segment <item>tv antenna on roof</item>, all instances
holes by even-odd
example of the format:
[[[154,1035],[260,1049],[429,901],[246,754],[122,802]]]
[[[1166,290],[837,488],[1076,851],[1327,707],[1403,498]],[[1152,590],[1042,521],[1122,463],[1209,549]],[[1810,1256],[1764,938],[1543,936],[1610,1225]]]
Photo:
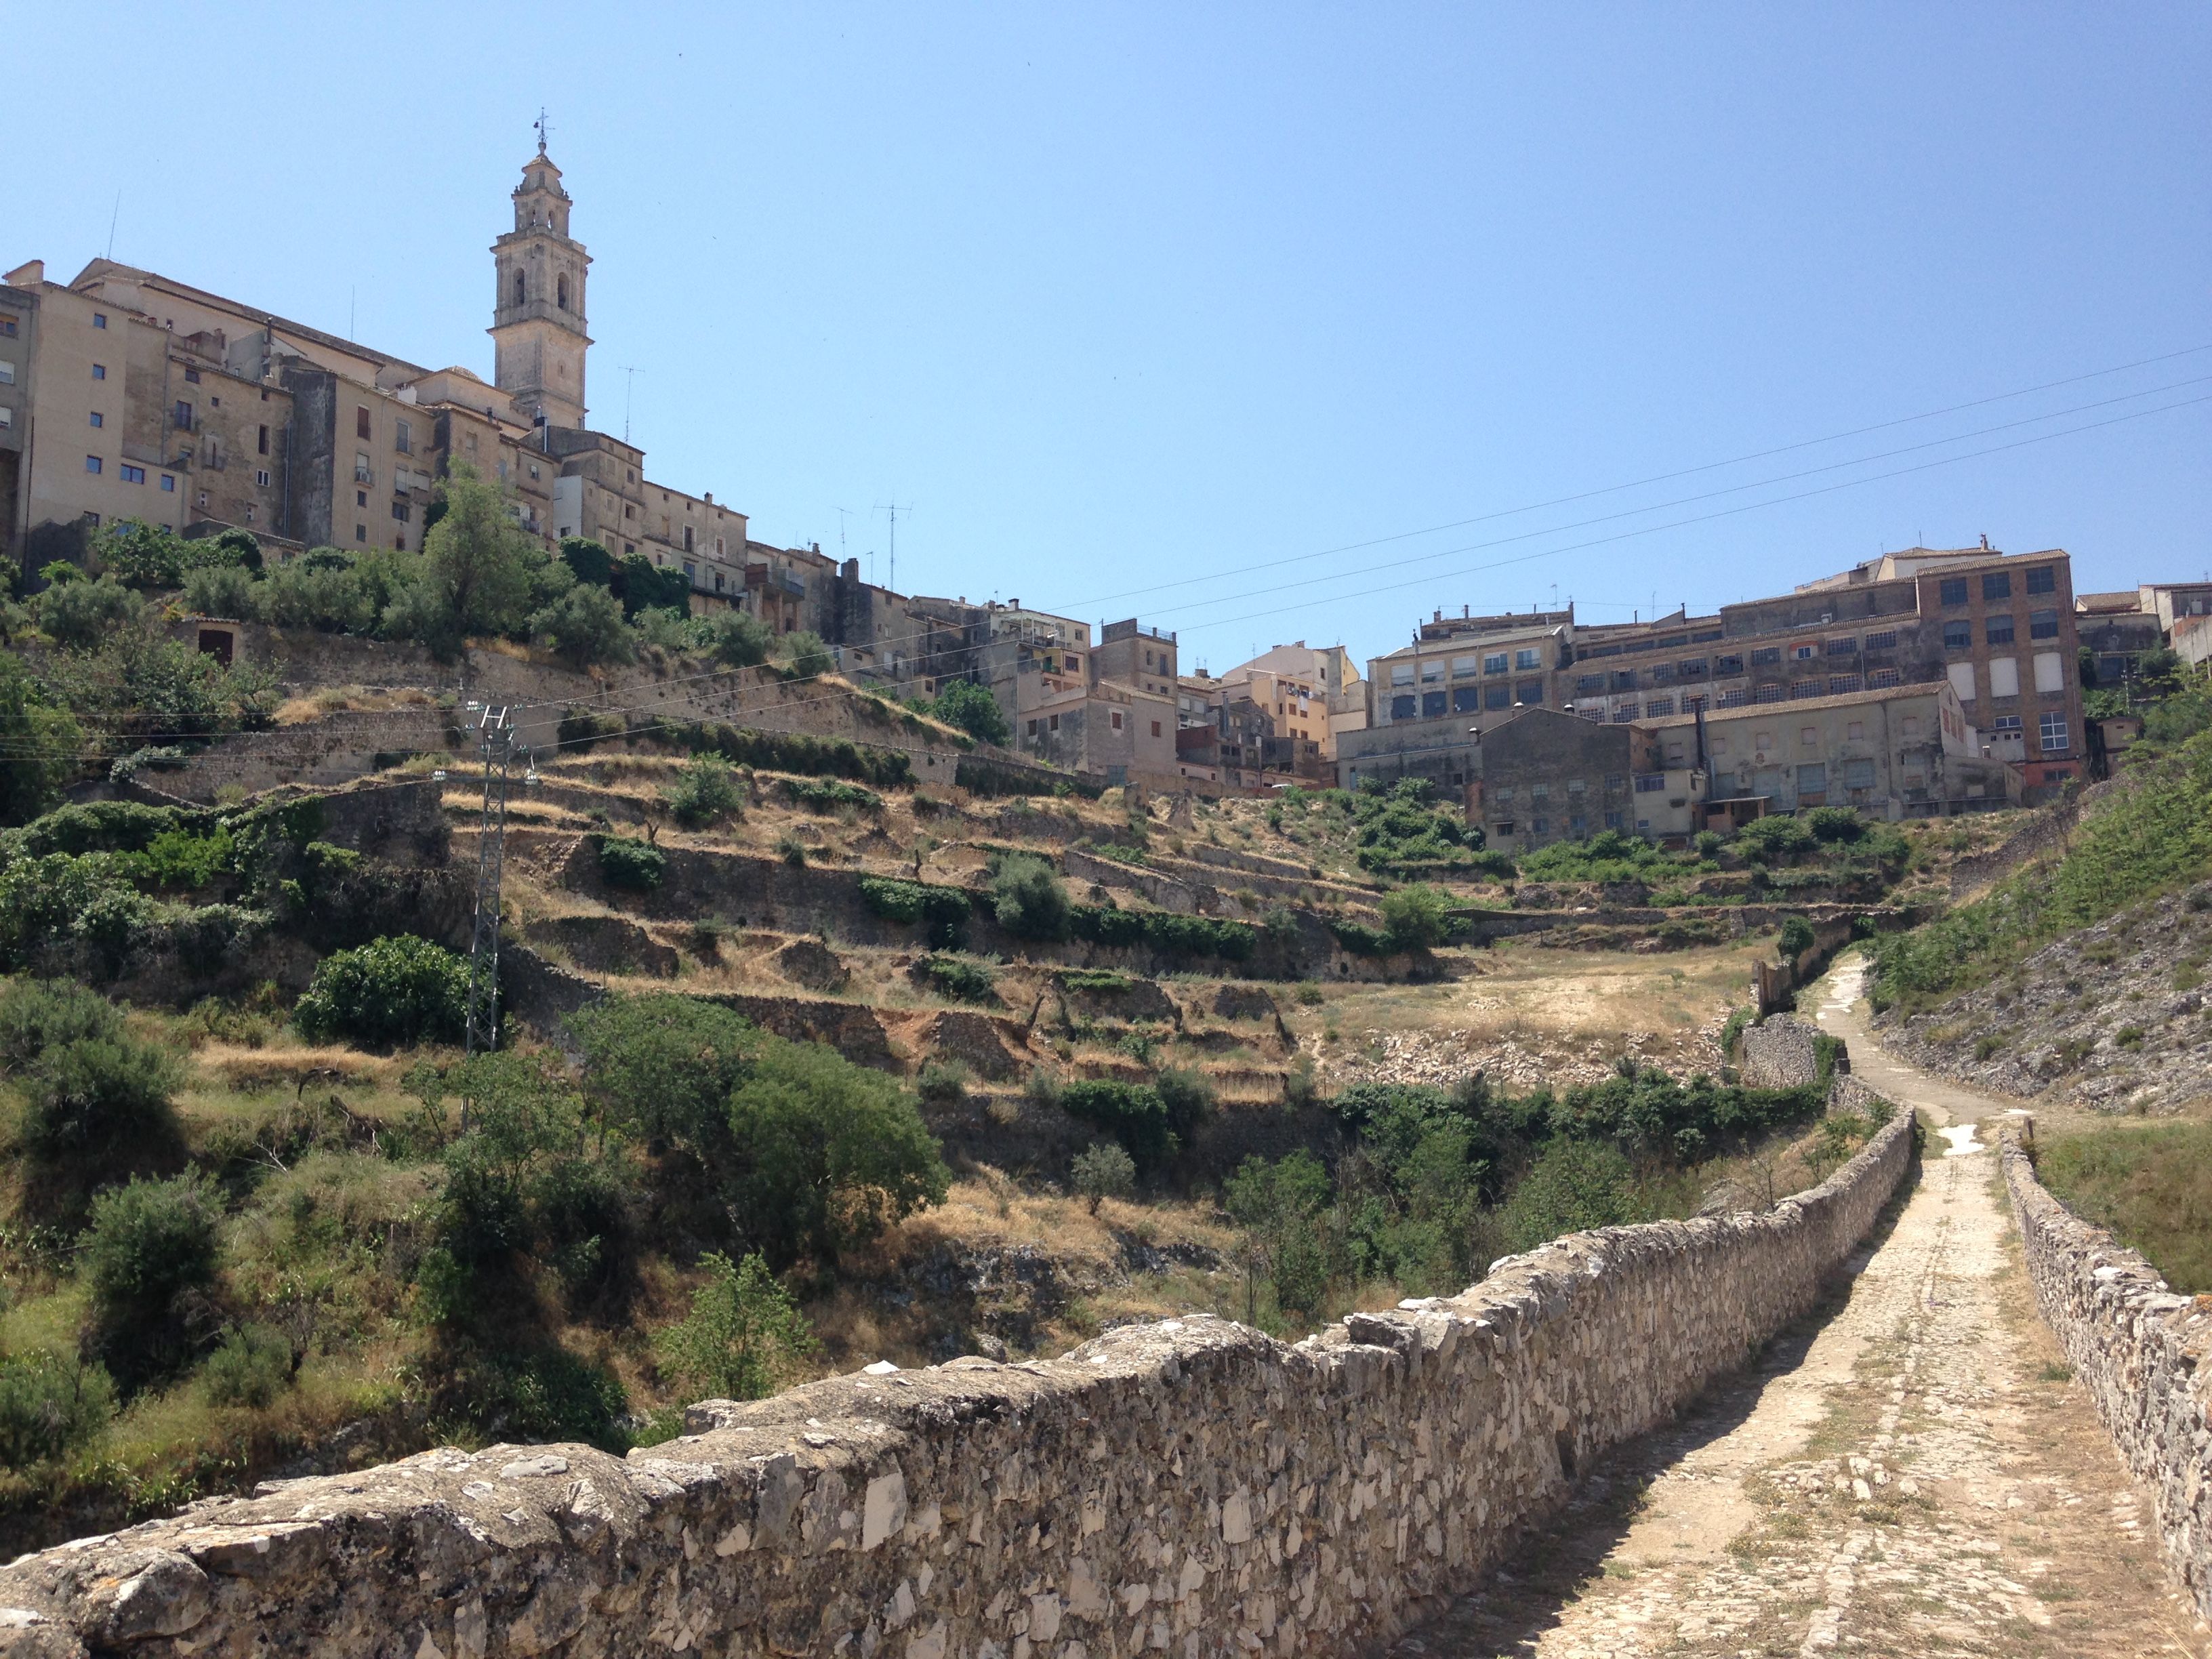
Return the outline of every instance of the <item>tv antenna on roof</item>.
[[[618,367],[626,376],[623,443],[629,446],[631,437],[631,417],[634,392],[634,376],[640,370],[633,366],[623,365]]]
[[[886,587],[896,592],[896,528],[898,514],[902,511],[910,514],[914,507],[910,502],[902,508],[896,504],[879,504],[872,510],[884,510],[889,514],[890,528],[888,555],[888,572]]]

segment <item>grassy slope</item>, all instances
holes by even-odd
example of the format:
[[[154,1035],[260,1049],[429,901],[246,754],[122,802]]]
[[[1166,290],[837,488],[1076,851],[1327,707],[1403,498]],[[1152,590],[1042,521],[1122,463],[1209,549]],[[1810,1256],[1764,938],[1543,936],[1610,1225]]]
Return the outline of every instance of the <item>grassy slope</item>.
[[[2050,1190],[2082,1218],[2107,1228],[2154,1263],[2177,1291],[2188,1294],[2212,1293],[2212,1123],[2190,1122],[2149,1126],[2129,1126],[2048,1139],[2038,1148],[2037,1171]]]

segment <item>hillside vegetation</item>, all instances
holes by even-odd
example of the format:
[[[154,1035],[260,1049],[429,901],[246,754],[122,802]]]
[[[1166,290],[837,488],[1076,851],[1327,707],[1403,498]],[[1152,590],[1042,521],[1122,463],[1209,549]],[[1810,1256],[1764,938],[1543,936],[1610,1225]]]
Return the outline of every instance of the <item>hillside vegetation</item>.
[[[2075,1215],[2112,1231],[2122,1243],[2145,1255],[2178,1293],[2212,1294],[2212,1124],[2192,1122],[2125,1127],[2040,1139],[2035,1152],[2039,1177]]]

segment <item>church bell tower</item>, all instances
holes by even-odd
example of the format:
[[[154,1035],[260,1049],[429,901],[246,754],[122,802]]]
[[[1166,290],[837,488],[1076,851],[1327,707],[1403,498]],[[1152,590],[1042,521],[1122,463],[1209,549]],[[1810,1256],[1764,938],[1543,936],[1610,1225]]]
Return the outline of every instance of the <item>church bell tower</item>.
[[[497,283],[492,335],[495,343],[495,386],[511,396],[524,418],[540,417],[549,426],[580,428],[586,419],[586,283],[590,256],[568,233],[571,200],[561,184],[561,171],[547,156],[542,121],[538,151],[523,169],[522,182],[513,193],[515,227],[493,243]]]

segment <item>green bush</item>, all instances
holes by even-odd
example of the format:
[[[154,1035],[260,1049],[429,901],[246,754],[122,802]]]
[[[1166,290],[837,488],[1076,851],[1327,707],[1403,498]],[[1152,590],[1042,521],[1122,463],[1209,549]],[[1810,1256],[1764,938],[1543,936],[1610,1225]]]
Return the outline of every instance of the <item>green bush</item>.
[[[836,664],[832,654],[819,635],[809,630],[798,630],[782,635],[777,647],[789,673],[800,678],[818,678],[834,672]]]
[[[1285,1312],[1310,1318],[1320,1311],[1326,1296],[1332,1263],[1319,1220],[1332,1195],[1328,1173],[1310,1151],[1302,1148],[1274,1162],[1255,1155],[1248,1156],[1224,1188],[1224,1207],[1241,1232],[1248,1322],[1259,1323],[1262,1316],[1258,1290],[1263,1279],[1271,1286],[1277,1308]]]
[[[1172,1157],[1178,1146],[1166,1104],[1157,1088],[1115,1079],[1080,1079],[1063,1085],[1059,1103],[1066,1114],[1113,1137],[1141,1167],[1156,1167]]]
[[[775,633],[764,623],[745,612],[731,611],[708,618],[709,648],[716,660],[727,666],[739,668],[755,666],[766,662],[775,648]]]
[[[350,1040],[377,1048],[461,1041],[465,1030],[470,968],[465,957],[413,935],[392,935],[356,949],[334,952],[317,965],[308,990],[297,1005],[294,1018],[303,1034],[314,1041]]]
[[[207,566],[190,571],[185,579],[182,598],[185,611],[206,617],[234,619],[250,619],[255,615],[257,580],[251,572],[235,566]]]
[[[826,1263],[921,1208],[944,1201],[949,1178],[936,1146],[912,1100],[887,1076],[854,1065],[826,1047],[769,1039],[729,1099],[729,1123],[734,1148],[733,1190],[743,1229],[774,1263],[809,1256]]]
[[[90,651],[121,631],[136,626],[144,613],[144,603],[137,595],[106,575],[94,581],[78,580],[48,588],[38,599],[39,625],[57,644],[69,650]]]
[[[1386,939],[1393,950],[1428,949],[1444,943],[1455,930],[1449,895],[1436,888],[1416,883],[1384,894],[1378,905]]]
[[[1012,741],[1012,732],[1011,725],[994,695],[987,688],[969,681],[957,681],[945,687],[928,710],[937,718],[964,732],[977,741],[1004,746]]]
[[[77,1269],[90,1297],[94,1331],[92,1345],[126,1390],[172,1372],[188,1356],[191,1335],[191,1302],[212,1286],[216,1279],[218,1206],[213,1192],[195,1172],[166,1181],[132,1180],[127,1186],[109,1188],[96,1196],[77,1256]]]
[[[764,1398],[793,1376],[816,1346],[808,1323],[788,1291],[776,1280],[761,1255],[752,1253],[734,1265],[726,1255],[709,1251],[699,1261],[708,1277],[694,1292],[688,1317],[655,1335],[655,1346],[668,1368],[716,1397],[741,1401]]]
[[[38,1349],[0,1358],[0,1467],[19,1471],[63,1460],[95,1443],[105,1431],[114,1411],[114,1386],[105,1369],[72,1356]]]
[[[974,908],[970,896],[965,889],[875,877],[863,877],[859,884],[863,902],[872,913],[885,919],[906,924],[926,922],[939,930],[957,930],[966,921]]]
[[[957,1000],[987,1004],[997,1002],[994,973],[981,964],[957,957],[933,956],[925,960],[924,969],[931,990]]]
[[[601,876],[610,886],[627,890],[652,891],[660,888],[665,878],[667,861],[665,854],[656,846],[632,838],[603,835],[594,838]]]
[[[1249,960],[1255,949],[1260,931],[1249,924],[1163,912],[1127,911],[1109,907],[1070,906],[1067,929],[1076,937],[1109,946],[1145,946],[1169,957],[1213,956],[1237,962]]]
[[[530,616],[528,629],[538,641],[579,669],[603,663],[623,663],[634,659],[636,642],[624,619],[620,605],[605,587],[579,581]]]
[[[131,876],[153,886],[192,891],[207,886],[234,868],[234,848],[229,831],[218,826],[210,835],[199,835],[180,830],[167,830],[155,836],[142,853],[121,854]]]
[[[235,526],[186,543],[186,554],[191,569],[237,568],[258,574],[264,568],[264,559],[258,539],[249,532]]]
[[[1785,918],[1781,926],[1778,944],[1778,951],[1783,961],[1792,962],[1814,947],[1816,941],[1815,932],[1809,921],[1802,916],[1792,915]]]
[[[917,1078],[916,1091],[922,1100],[934,1106],[953,1106],[966,1100],[969,1077],[969,1067],[957,1058],[933,1058],[924,1064]]]
[[[179,585],[185,570],[196,562],[188,543],[175,531],[137,519],[121,518],[106,524],[94,538],[93,550],[103,570],[119,581],[137,588],[169,588]]]
[[[615,562],[607,549],[596,540],[572,536],[563,538],[559,544],[559,556],[568,568],[578,585],[607,588],[611,586]]]
[[[21,1080],[24,1105],[20,1133],[24,1149],[36,1158],[53,1161],[128,1152],[167,1137],[175,1127],[172,1097],[182,1080],[182,1068],[168,1052],[119,1034],[111,1036],[85,1037],[49,1047],[26,1067]]]
[[[621,559],[614,573],[615,589],[622,601],[625,616],[634,619],[641,611],[666,608],[689,617],[691,599],[691,582],[680,568],[656,566],[645,554],[628,554]]]
[[[100,995],[70,981],[18,979],[0,990],[0,1069],[18,1073],[52,1048],[86,1041],[115,1041],[123,1038],[125,1029],[121,1012]]]
[[[712,754],[697,755],[681,769],[675,782],[663,792],[671,811],[678,823],[689,829],[700,829],[741,814],[745,802],[745,787],[728,763]]]
[[[0,653],[0,823],[15,825],[35,818],[54,804],[82,764],[85,733],[76,718],[67,708],[56,706],[45,688],[33,679],[18,658]]]
[[[249,1324],[232,1327],[202,1365],[200,1376],[210,1404],[264,1408],[291,1384],[294,1368],[291,1346],[283,1335],[266,1325]]]
[[[1049,941],[1066,936],[1071,910],[1065,885],[1054,868],[1044,858],[1027,854],[1001,854],[993,860],[990,890],[994,913],[1000,925],[1018,937]]]
[[[1565,1139],[1551,1143],[1514,1189],[1504,1207],[1504,1241],[1508,1251],[1517,1254],[1566,1234],[1594,1228],[1629,1224],[1648,1218],[1629,1158],[1618,1146],[1601,1140]]]
[[[1097,1143],[1075,1157],[1071,1166],[1071,1183],[1077,1194],[1085,1200],[1088,1212],[1096,1216],[1104,1198],[1127,1199],[1134,1190],[1135,1166],[1128,1152],[1116,1142]]]
[[[1756,818],[1736,832],[1735,844],[1738,851],[1746,858],[1756,863],[1786,862],[1811,850],[1816,843],[1813,831],[1801,819],[1785,816],[1771,816]]]
[[[1847,806],[1820,806],[1811,809],[1805,816],[1804,823],[1815,841],[1825,843],[1856,842],[1865,835],[1867,826],[1856,812]]]
[[[884,805],[881,797],[864,787],[834,780],[784,779],[780,785],[781,791],[794,804],[814,811],[829,812],[842,807],[852,807],[872,813],[881,811]]]

